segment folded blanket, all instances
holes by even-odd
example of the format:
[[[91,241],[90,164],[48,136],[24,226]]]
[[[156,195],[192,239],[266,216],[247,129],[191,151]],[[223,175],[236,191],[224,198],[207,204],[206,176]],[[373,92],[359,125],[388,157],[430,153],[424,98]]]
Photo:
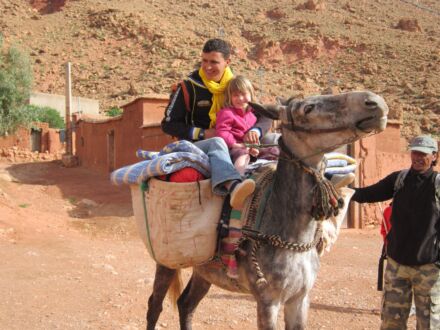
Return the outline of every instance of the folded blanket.
[[[138,156],[149,159],[127,166],[123,167],[111,173],[111,182],[117,185],[125,183],[128,184],[139,184],[151,177],[170,174],[186,167],[190,167],[195,169],[201,173],[207,178],[211,177],[209,160],[208,156],[200,149],[188,141],[177,141],[166,146],[159,152],[151,152],[140,150],[136,151]]]
[[[199,148],[192,143],[188,141],[184,140],[179,140],[181,141],[176,141],[169,144],[162,148],[162,150],[158,152],[154,151],[147,151],[140,149],[136,152],[137,157],[149,160],[168,154],[174,152],[186,152],[194,154],[199,156],[209,161],[208,156]]]
[[[357,161],[353,158],[345,154],[337,152],[329,152],[331,153],[326,153],[324,156],[326,161],[330,160],[331,159],[339,159],[346,160],[348,164],[355,164],[356,162]]]
[[[347,160],[341,159],[328,159],[326,162],[326,166],[329,167],[343,167],[348,165],[348,164]]]
[[[326,168],[325,171],[324,171],[326,175],[341,174],[345,174],[355,172],[355,170],[357,165],[355,164],[351,164],[353,165],[349,165],[342,167],[336,167]]]
[[[136,152],[136,156],[139,158],[147,160],[150,160],[156,158],[159,154],[159,152],[155,151],[148,151],[140,149],[139,148]]]
[[[324,171],[324,174],[326,178],[330,179],[333,175],[338,174],[342,174],[342,175],[355,172],[357,165],[355,159],[345,154],[337,152],[331,152],[324,155],[324,159],[326,163],[326,167]]]

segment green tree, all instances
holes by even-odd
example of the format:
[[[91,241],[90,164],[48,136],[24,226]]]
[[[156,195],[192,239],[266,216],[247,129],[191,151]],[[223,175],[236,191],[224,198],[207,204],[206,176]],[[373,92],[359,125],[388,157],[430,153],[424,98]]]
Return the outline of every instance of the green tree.
[[[6,135],[14,132],[21,124],[26,126],[30,123],[30,119],[25,107],[26,101],[29,99],[32,80],[32,72],[28,56],[18,50],[14,47],[4,48],[2,35],[0,33],[0,136]]]

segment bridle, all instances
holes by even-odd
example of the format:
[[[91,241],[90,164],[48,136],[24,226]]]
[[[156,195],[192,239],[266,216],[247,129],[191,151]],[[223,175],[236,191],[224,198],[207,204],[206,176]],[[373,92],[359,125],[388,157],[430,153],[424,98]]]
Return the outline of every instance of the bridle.
[[[341,126],[329,128],[314,128],[304,127],[296,125],[293,116],[293,112],[297,110],[300,106],[299,102],[294,109],[290,109],[286,111],[288,123],[281,122],[281,127],[285,128],[289,130],[294,131],[313,133],[328,133],[340,131],[349,129],[355,132],[357,131],[361,131],[364,133],[370,133],[363,130],[359,125],[363,122],[371,119],[375,117],[373,116],[367,117],[351,125],[346,126]]]
[[[364,133],[368,133],[363,137],[367,137],[375,134],[375,131],[367,132],[360,128],[359,124],[364,121],[372,118],[370,117],[365,118],[352,125],[347,125],[329,128],[313,128],[296,125],[292,113],[294,111],[288,110],[290,111],[286,111],[287,117],[287,123],[281,120],[281,127],[290,131],[297,132],[301,132],[317,134],[337,132],[339,131],[350,130],[354,133],[354,136],[343,140],[341,143],[333,145],[330,147],[320,149],[308,155],[304,156],[300,158],[293,155],[285,145],[284,151],[287,151],[286,154],[290,154],[292,159],[294,158],[299,161],[321,154],[332,151],[339,147],[353,142],[359,139],[358,130]]]
[[[290,111],[286,111],[287,117],[288,122],[286,123],[282,121],[281,123],[281,127],[287,129],[291,131],[295,131],[311,133],[328,133],[340,131],[348,129],[356,129],[356,128],[355,124],[353,127],[342,126],[330,128],[313,128],[300,126],[296,125],[293,117],[292,110],[288,110]]]

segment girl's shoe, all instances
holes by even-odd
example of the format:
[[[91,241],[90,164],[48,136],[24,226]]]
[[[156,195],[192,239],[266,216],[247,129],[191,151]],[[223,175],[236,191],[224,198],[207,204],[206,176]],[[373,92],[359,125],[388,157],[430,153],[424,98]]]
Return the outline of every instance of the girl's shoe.
[[[247,179],[243,181],[232,186],[232,191],[230,194],[230,204],[233,208],[238,210],[242,208],[245,200],[250,195],[255,191],[255,183],[252,179]]]

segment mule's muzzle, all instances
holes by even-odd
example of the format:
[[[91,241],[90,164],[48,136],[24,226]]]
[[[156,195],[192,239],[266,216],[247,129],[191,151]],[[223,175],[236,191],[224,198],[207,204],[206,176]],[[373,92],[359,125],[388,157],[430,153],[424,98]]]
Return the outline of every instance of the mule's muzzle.
[[[387,116],[377,117],[379,116],[370,116],[358,121],[355,126],[357,129],[362,131],[366,133],[369,133],[373,131],[382,131],[385,129],[387,121]]]
[[[355,123],[356,128],[366,133],[371,133],[369,132],[375,131],[379,132],[384,130],[386,126],[387,122],[387,115],[389,110],[387,105],[383,99],[377,95],[371,93],[371,95],[368,95],[364,101],[363,107],[367,113],[365,117]]]

